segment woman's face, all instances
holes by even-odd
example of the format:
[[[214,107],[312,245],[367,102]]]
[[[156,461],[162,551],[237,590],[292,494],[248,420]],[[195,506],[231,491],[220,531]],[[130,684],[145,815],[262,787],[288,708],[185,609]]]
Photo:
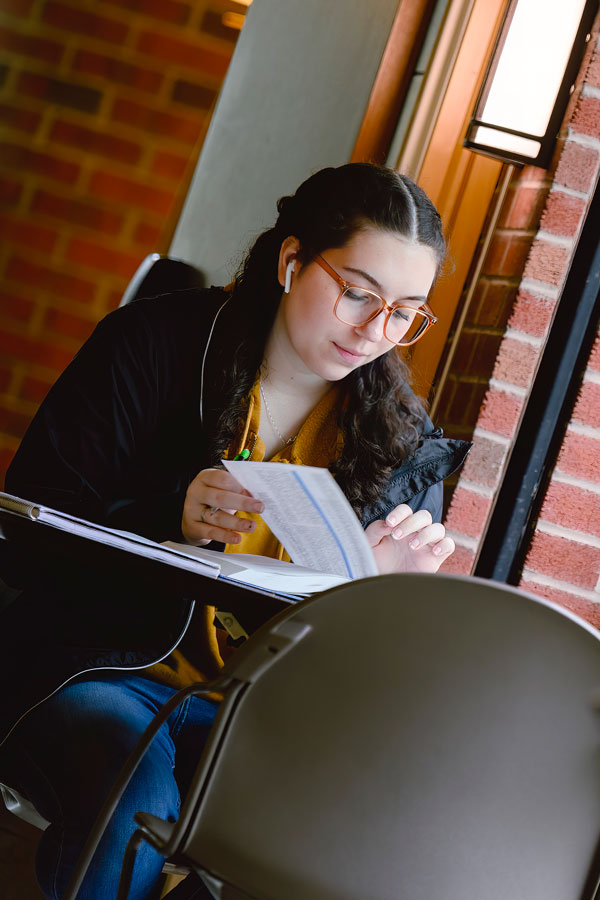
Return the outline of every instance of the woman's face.
[[[353,370],[381,356],[396,346],[383,335],[385,313],[363,326],[346,325],[334,316],[334,306],[341,289],[333,278],[314,261],[302,265],[297,258],[300,243],[291,236],[282,244],[278,271],[280,283],[284,284],[287,265],[293,261],[295,265],[289,294],[283,293],[278,318],[296,363],[302,368],[328,381],[339,381]],[[344,281],[378,293],[389,305],[398,304],[417,306],[425,302],[436,274],[437,262],[432,249],[371,226],[357,232],[344,246],[323,251],[322,256]]]

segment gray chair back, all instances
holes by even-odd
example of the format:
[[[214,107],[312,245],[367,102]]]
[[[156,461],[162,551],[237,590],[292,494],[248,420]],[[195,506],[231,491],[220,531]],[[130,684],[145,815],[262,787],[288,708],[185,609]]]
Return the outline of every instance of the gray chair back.
[[[345,585],[307,601],[263,627],[234,658],[230,671],[248,686],[224,712],[175,825],[139,815],[154,846],[175,847],[194,868],[211,873],[213,885],[225,884],[220,896],[266,900],[468,900],[590,900],[594,895],[600,827],[600,763],[597,703],[600,686],[600,645],[598,633],[565,611],[516,589],[480,579],[438,575],[390,575]],[[304,635],[277,659],[277,636],[293,625]],[[270,667],[263,663],[270,652],[276,659]]]

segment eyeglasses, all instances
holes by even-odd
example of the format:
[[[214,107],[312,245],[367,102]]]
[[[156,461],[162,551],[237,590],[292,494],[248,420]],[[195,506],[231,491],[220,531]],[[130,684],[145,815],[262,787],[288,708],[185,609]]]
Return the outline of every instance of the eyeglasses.
[[[418,309],[413,307],[400,305],[390,306],[381,296],[376,293],[348,283],[331,267],[323,257],[316,255],[315,261],[339,286],[341,290],[334,306],[334,315],[344,324],[362,326],[375,319],[385,308],[386,312],[383,329],[383,333],[388,340],[400,346],[408,346],[420,339],[431,326],[437,322],[437,318],[425,303]]]

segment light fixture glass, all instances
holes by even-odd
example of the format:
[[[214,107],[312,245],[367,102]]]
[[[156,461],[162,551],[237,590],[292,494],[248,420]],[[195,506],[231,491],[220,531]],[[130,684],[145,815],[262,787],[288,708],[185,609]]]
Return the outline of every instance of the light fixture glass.
[[[510,0],[465,140],[465,146],[512,162],[544,166],[549,164],[557,134],[597,6],[596,0]]]

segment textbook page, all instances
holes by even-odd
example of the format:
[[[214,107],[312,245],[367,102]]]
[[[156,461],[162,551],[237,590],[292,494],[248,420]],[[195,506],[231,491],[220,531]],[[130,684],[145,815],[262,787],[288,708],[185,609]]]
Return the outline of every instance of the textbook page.
[[[175,549],[179,552],[200,559],[220,564],[221,570],[220,577],[271,591],[299,596],[324,591],[348,581],[346,577],[319,572],[309,568],[284,561],[251,554],[230,554],[195,546],[167,541],[165,546]]]
[[[215,561],[194,559],[174,548],[170,548],[134,533],[109,528],[71,515],[0,491],[0,508],[43,524],[116,548],[120,549],[209,577],[217,579],[221,566]]]
[[[295,564],[351,579],[368,577],[379,574],[370,546],[358,518],[330,472],[324,468],[273,462],[231,461],[223,459],[223,464],[243,487],[264,503],[263,519],[284,547]]]

